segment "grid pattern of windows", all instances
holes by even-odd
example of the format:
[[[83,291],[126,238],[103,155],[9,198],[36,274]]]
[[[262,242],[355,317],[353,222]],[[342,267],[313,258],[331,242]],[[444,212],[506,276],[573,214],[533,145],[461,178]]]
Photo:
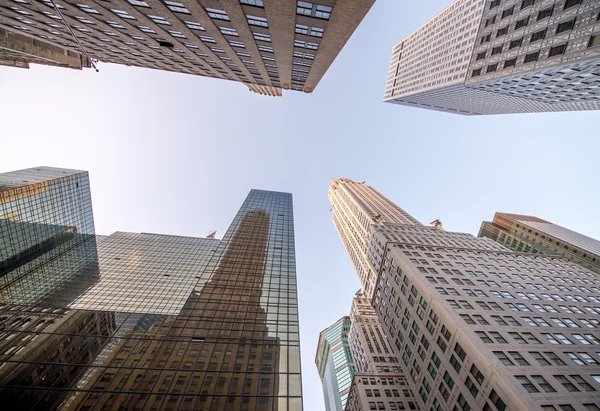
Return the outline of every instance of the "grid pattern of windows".
[[[229,5],[220,5],[207,0],[192,3],[167,0],[113,0],[109,2],[102,0],[79,0],[73,3],[56,0],[62,14],[91,58],[103,62],[123,64],[244,82],[254,92],[269,95],[282,95],[282,88],[311,93],[334,59],[369,9],[375,0],[360,0],[351,4],[337,3],[333,0],[277,2],[271,6],[260,0],[245,0]],[[29,0],[19,2],[18,7],[0,7],[0,25],[11,32],[22,32],[46,43],[36,43],[42,57],[44,47],[68,56],[52,64],[80,68],[90,61],[81,57],[80,47],[55,11],[53,3],[48,1],[36,2]],[[282,57],[281,70],[269,70],[261,61],[256,48],[264,42],[272,42],[277,51],[276,56],[290,56],[301,47],[317,51],[330,27],[332,39],[319,55],[316,64],[308,69],[300,67],[286,57]],[[242,43],[256,64],[245,65],[234,51]],[[214,51],[197,35],[196,30],[206,31],[222,51]],[[23,55],[21,65],[39,61]],[[228,36],[240,37],[240,43],[230,43]],[[220,63],[222,55],[230,58],[230,64]],[[269,13],[277,17],[276,21],[266,21]],[[24,28],[23,15],[32,23]],[[47,25],[49,18],[55,21]],[[333,14],[340,16],[331,20]],[[35,49],[29,44],[29,51]]]
[[[365,254],[357,254],[357,258],[366,258],[366,268],[376,273],[375,291],[371,300],[377,315],[377,320],[394,355],[402,359],[398,364],[420,409],[482,409],[487,410],[536,409],[553,399],[563,401],[567,392],[588,394],[570,396],[569,401],[575,409],[583,409],[592,397],[597,400],[599,389],[594,365],[600,361],[600,341],[595,321],[600,310],[600,280],[594,273],[560,256],[514,252],[488,238],[476,238],[471,235],[447,232],[439,227],[425,227],[417,223],[387,222],[380,217],[381,223],[372,227]],[[351,197],[348,212],[358,218],[356,205],[367,200],[367,193],[358,191]],[[345,246],[352,245],[338,229]],[[361,366],[357,354],[354,362]]]
[[[4,399],[26,408],[102,409],[115,408],[146,409],[240,409],[302,411],[302,400],[292,201],[291,194],[252,190],[222,240],[139,234],[118,233],[100,240],[100,264],[82,270],[88,280],[94,271],[93,283],[79,288],[79,298],[68,308],[62,297],[71,285],[81,283],[77,278],[58,284],[37,300],[0,305],[0,391]],[[32,170],[1,175],[2,222],[15,216],[45,218],[44,224],[68,223],[93,236],[93,223],[81,198],[89,200],[87,173],[56,169]],[[44,234],[35,241],[44,241],[58,231],[44,229],[23,232]],[[17,252],[32,249],[29,243],[23,242],[23,246],[9,248]],[[47,273],[37,269],[26,274],[46,277]],[[42,201],[53,203],[43,208],[29,207]],[[81,213],[72,214],[74,204]]]
[[[532,112],[586,110],[600,109],[599,78],[592,73],[597,72],[600,50],[595,48],[595,36],[600,30],[600,4],[593,1],[579,7],[565,7],[565,0],[538,1],[524,7],[521,0],[485,0],[470,20],[467,14],[474,10],[463,0],[458,0],[393,48],[384,97],[388,102],[468,115]],[[445,18],[453,8],[462,7],[465,15],[460,14],[461,21],[449,28]],[[434,43],[437,36],[442,36],[452,44],[435,48],[428,45]],[[475,19],[474,29],[464,25]],[[412,72],[406,71],[412,66]]]

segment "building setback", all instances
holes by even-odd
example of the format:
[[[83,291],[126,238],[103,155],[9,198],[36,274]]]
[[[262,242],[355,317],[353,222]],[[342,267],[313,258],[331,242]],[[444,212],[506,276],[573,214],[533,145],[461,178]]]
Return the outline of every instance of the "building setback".
[[[0,175],[0,224],[3,245],[0,266],[5,268],[0,285],[0,396],[9,409],[61,409],[65,410],[128,409],[302,411],[302,398],[292,201],[291,194],[252,189],[222,240],[139,233],[116,233],[108,237],[95,238],[87,172],[41,167]],[[95,264],[81,265],[70,250],[94,244]],[[71,232],[85,232],[85,237],[70,236],[63,242],[65,227],[71,227]],[[59,251],[73,258],[56,258]]]
[[[393,48],[383,100],[386,102],[466,115],[591,110],[600,109],[600,0],[457,0]]]
[[[351,321],[349,317],[343,317],[334,324],[320,333],[315,361],[323,387],[326,411],[344,411],[351,383],[355,368],[349,346],[348,339],[348,332],[351,325]]]
[[[496,241],[514,251],[519,251],[558,255],[562,255],[583,266],[600,274],[600,241],[586,236],[536,217],[504,213],[496,213],[492,222],[483,222],[478,237],[486,237]]]
[[[73,3],[56,0],[10,0],[0,8],[0,63],[24,68],[31,62],[78,68],[89,66],[91,60],[191,74],[242,82],[253,92],[281,97],[283,88],[311,93],[373,4],[375,0],[320,0],[316,2],[289,0],[114,0],[110,2],[99,0],[83,0]]]
[[[416,409],[505,411],[510,410],[555,410],[596,411],[600,402],[600,321],[600,279],[591,271],[562,256],[515,252],[488,238],[478,238],[468,234],[446,232],[438,225],[431,227],[415,224],[391,222],[373,227],[366,253],[368,266],[376,275],[375,289],[370,301],[389,346],[393,348],[407,385],[389,386],[390,381],[376,380],[366,388],[364,379],[355,377],[347,405],[358,404],[353,410],[377,409],[386,410],[402,409],[392,405],[393,393],[387,394],[385,389],[408,389],[407,395],[414,394]],[[359,195],[349,200],[348,208],[359,210],[364,198]],[[367,399],[368,408],[352,401],[354,391]],[[378,391],[382,398],[368,397],[366,389]],[[351,217],[336,215],[343,225]],[[358,369],[362,359],[353,353]],[[334,179],[330,187],[338,185]]]

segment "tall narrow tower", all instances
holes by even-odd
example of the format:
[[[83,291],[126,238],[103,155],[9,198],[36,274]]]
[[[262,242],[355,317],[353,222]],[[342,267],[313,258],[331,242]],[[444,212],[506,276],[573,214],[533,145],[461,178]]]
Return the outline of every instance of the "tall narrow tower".
[[[362,182],[356,182],[349,179],[339,178],[341,179],[332,179],[328,194],[332,207],[334,224],[340,236],[356,270],[363,288],[370,297],[375,287],[375,273],[368,268],[366,254],[374,227],[380,227],[391,224],[410,225],[421,225],[418,221],[376,190]]]

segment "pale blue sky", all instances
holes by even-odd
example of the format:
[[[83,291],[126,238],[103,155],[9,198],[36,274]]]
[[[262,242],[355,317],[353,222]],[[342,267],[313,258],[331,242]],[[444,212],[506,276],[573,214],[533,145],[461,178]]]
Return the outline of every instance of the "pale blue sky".
[[[464,117],[381,103],[391,47],[448,4],[447,0],[412,1],[378,0],[312,95],[288,91],[281,99],[255,95],[238,83],[137,68],[100,64],[100,73],[34,66],[31,70],[0,68],[0,172],[41,165],[90,170],[97,233],[109,234],[117,230],[203,236],[213,229],[223,234],[251,187],[292,192],[294,197],[305,411],[324,411],[322,391],[314,363],[318,332],[348,313],[352,298],[360,285],[332,224],[327,192],[330,176],[365,180],[425,224],[439,217],[448,230],[477,234],[481,221],[491,219],[495,210],[535,215],[600,239],[598,212],[600,164],[599,112]]]

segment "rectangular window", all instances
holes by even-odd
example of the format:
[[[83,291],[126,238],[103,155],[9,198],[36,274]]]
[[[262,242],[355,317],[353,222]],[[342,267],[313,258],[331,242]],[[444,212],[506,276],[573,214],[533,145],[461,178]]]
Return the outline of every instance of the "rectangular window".
[[[560,23],[557,27],[556,34],[562,33],[563,32],[568,31],[573,29],[576,21],[576,18],[573,19],[562,23]]]
[[[529,21],[529,16],[525,18],[517,21],[515,26],[515,30],[517,30],[528,25]]]
[[[540,52],[538,50],[537,52],[526,54],[524,61],[524,63],[534,62],[538,60]]]
[[[264,4],[263,0],[240,0],[240,3],[253,6],[260,7],[264,8]]]
[[[211,18],[216,19],[228,21],[230,21],[230,19],[226,12],[222,10],[210,8],[205,9],[207,13]]]
[[[567,47],[567,43],[564,44],[556,46],[550,48],[549,55],[549,57],[553,57],[558,55],[562,55],[565,54]]]
[[[323,37],[324,29],[316,27],[306,26],[307,25],[296,24],[295,29],[296,33],[310,36],[315,37],[319,37],[319,38]]]
[[[564,10],[574,7],[581,4],[582,2],[582,0],[567,0],[565,3]]]
[[[332,7],[303,1],[297,1],[297,14],[327,20],[329,20],[332,11]]]
[[[180,13],[189,14],[190,14],[189,10],[181,3],[167,0],[164,0],[164,2],[171,11]]]
[[[523,0],[521,4],[521,10],[527,7],[528,7],[532,6],[535,2],[535,0]]]
[[[554,6],[552,6],[550,7],[540,11],[538,14],[537,19],[537,21],[550,17],[553,14]]]
[[[257,16],[250,15],[246,15],[247,21],[249,25],[252,25],[261,27],[268,28],[268,23],[266,18]]]
[[[517,39],[510,42],[509,46],[509,50],[514,48],[519,47],[522,45],[523,40],[522,36],[520,39]]]

